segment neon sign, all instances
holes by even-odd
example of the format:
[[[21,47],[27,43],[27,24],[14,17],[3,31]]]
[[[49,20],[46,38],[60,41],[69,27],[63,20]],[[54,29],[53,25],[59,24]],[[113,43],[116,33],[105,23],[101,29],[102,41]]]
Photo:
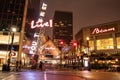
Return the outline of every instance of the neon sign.
[[[32,28],[43,27],[52,27],[52,20],[51,18],[48,22],[44,22],[44,23],[40,20],[36,21],[38,22],[32,21],[31,24],[31,28],[34,29]]]
[[[47,8],[47,4],[45,3],[43,3],[39,14],[39,18],[38,21],[34,22],[36,21],[32,21],[31,24],[31,28],[44,27],[46,26],[47,28],[48,26],[52,27],[52,20],[47,21],[49,22],[44,22],[43,24],[43,19],[45,15],[45,12]],[[32,41],[32,45],[31,45],[29,53],[31,54],[35,54],[36,53],[37,45],[37,40],[39,36],[39,33],[34,33],[34,38],[36,38]]]
[[[115,27],[111,27],[111,28],[102,29],[98,28],[95,28],[92,32],[92,34],[98,34],[108,32],[115,31]]]
[[[29,53],[31,54],[35,54],[37,47],[37,41],[35,39],[33,42],[32,40],[32,45],[31,45]],[[35,33],[34,36],[34,38],[38,38],[39,36],[39,34]]]
[[[39,15],[40,16],[38,20],[38,21],[35,22],[34,19],[31,23],[31,28],[34,29],[32,28],[43,27],[52,27],[52,19],[51,19],[47,22],[43,22],[43,17],[44,19],[46,8],[47,10],[47,5],[48,4],[44,3],[42,5],[41,11]]]

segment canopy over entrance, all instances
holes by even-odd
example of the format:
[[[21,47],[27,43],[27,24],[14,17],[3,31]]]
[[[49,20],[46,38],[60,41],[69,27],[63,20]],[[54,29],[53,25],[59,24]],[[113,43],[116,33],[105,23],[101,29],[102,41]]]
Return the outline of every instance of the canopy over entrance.
[[[47,51],[53,55],[53,57],[55,57],[60,56],[58,55],[62,52],[59,50],[60,49],[56,47],[54,43],[50,40],[49,40],[43,45],[44,47],[43,52],[44,54],[44,51]]]

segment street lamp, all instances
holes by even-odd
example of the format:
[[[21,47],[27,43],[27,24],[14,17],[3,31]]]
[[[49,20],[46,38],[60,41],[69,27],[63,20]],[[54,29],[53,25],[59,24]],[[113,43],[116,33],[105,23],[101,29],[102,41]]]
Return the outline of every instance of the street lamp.
[[[11,27],[11,31],[10,29],[11,35],[11,40],[10,51],[8,55],[8,69],[6,70],[10,71],[10,67],[11,55],[13,46],[14,36],[14,32],[18,31],[17,30],[17,28],[15,27]]]
[[[89,56],[89,37],[86,37],[87,45],[87,52]]]
[[[90,56],[89,44],[89,37],[86,37],[87,42],[88,54],[88,71],[91,71],[91,67],[90,63],[91,59],[90,58],[91,54]]]

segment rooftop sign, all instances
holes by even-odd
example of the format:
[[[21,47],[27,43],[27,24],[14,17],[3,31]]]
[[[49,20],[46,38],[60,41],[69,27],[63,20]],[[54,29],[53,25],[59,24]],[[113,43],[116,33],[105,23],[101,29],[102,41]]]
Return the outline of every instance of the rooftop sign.
[[[51,18],[48,22],[44,22],[43,19],[45,15],[45,12],[47,8],[47,4],[45,3],[43,3],[42,6],[39,16],[38,22],[37,20],[35,23],[34,19],[32,22],[31,20],[31,28],[33,29],[34,28],[47,27],[52,27],[52,20]]]
[[[109,32],[115,31],[115,27],[110,27],[112,28],[94,28],[92,32],[92,34],[97,34]]]

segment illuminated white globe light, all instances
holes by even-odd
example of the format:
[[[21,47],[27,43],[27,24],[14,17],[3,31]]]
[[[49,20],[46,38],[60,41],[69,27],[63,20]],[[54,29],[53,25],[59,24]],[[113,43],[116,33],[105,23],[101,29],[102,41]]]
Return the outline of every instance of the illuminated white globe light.
[[[17,28],[16,27],[12,27],[11,30],[13,32],[17,32]]]
[[[89,40],[89,37],[87,37],[86,40]]]

